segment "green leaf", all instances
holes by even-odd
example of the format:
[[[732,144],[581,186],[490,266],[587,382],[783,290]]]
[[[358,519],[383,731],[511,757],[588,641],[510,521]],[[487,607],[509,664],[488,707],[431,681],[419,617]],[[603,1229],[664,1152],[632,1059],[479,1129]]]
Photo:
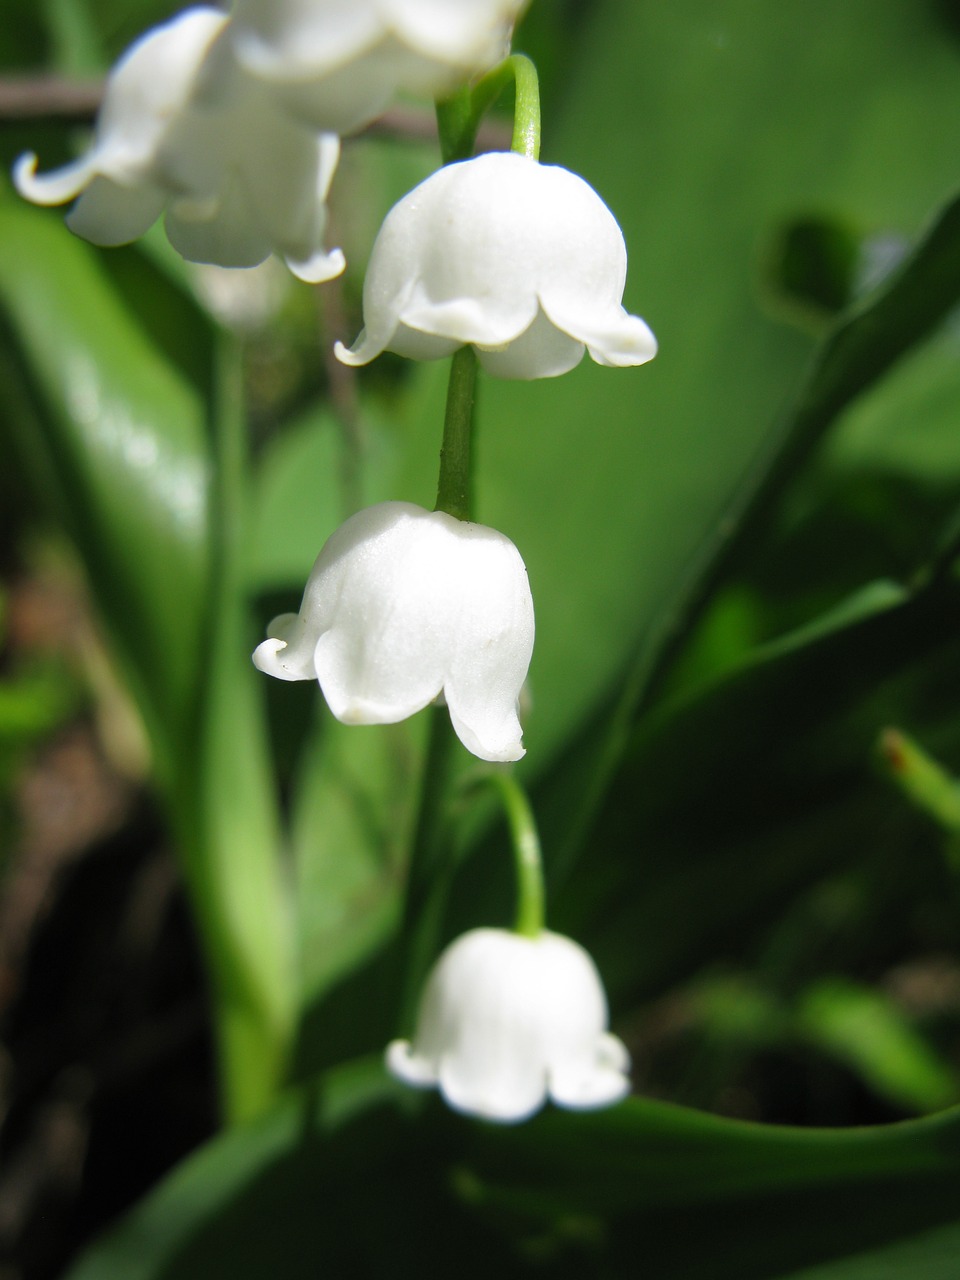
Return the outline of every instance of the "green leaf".
[[[207,403],[196,383],[157,341],[158,329],[144,326],[96,251],[67,232],[59,217],[7,200],[0,202],[0,298],[10,339],[3,353],[10,422],[27,473],[41,499],[72,536],[83,559],[93,595],[150,733],[159,780],[170,809],[214,987],[228,1114],[251,1114],[273,1093],[289,1046],[293,1010],[285,906],[276,863],[279,851],[273,782],[266,754],[256,680],[248,660],[252,637],[243,614],[243,490],[243,459],[218,453],[214,492],[207,426],[234,411],[234,441],[246,432],[238,407]]]
[[[0,200],[0,303],[10,338],[2,349],[8,424],[32,482],[47,505],[73,536],[84,560],[95,595],[159,751],[161,769],[169,776],[177,742],[189,740],[201,663],[206,606],[208,465],[204,406],[194,386],[146,339],[134,313],[121,303],[101,265],[100,254],[68,233],[57,215],[35,211],[7,196]]]
[[[954,180],[955,162],[945,142],[930,143],[929,119],[960,121],[953,81],[954,52],[928,11],[894,1],[833,6],[823,0],[788,14],[756,5],[689,0],[665,9],[621,2],[592,6],[562,98],[544,127],[544,158],[582,173],[606,200],[622,225],[630,256],[626,303],[648,319],[662,344],[658,358],[643,369],[615,371],[585,365],[561,379],[525,384],[481,380],[477,515],[515,540],[528,565],[538,614],[525,768],[540,770],[605,695],[609,696],[639,647],[669,632],[680,586],[688,592],[725,545],[729,508],[758,452],[783,442],[783,400],[811,357],[809,340],[768,315],[755,283],[758,248],[794,215],[822,208],[866,228],[913,237]],[[893,297],[882,311],[883,338],[871,326],[833,342],[817,373],[816,398],[803,398],[805,421],[833,412],[939,316],[957,277],[931,258],[902,315]],[[430,477],[422,478],[427,441],[439,441],[441,386],[409,422],[415,445],[403,495],[430,502]]]
[[[291,1280],[319,1275],[388,1274],[529,1275],[532,1260],[543,1275],[628,1274],[638,1258],[660,1280],[710,1274],[718,1280],[754,1280],[891,1241],[952,1220],[960,1163],[960,1115],[955,1111],[927,1121],[846,1132],[754,1126],[640,1098],[593,1116],[550,1111],[519,1128],[481,1125],[445,1113],[438,1102],[411,1124],[397,1110],[404,1096],[373,1061],[339,1068],[253,1126],[222,1136],[189,1160],[69,1273],[69,1280],[188,1280],[228,1275],[238,1280],[269,1274]]]
[[[892,584],[877,582],[818,622],[757,650],[741,664],[702,686],[666,701],[639,723],[589,843],[604,856],[583,859],[574,870],[552,859],[553,926],[580,938],[594,951],[614,1002],[657,990],[715,957],[742,954],[804,887],[837,868],[882,856],[915,877],[921,868],[904,860],[897,806],[872,776],[872,755],[878,730],[913,705],[910,680],[927,669],[936,688],[935,658],[942,653],[947,671],[956,662],[960,591],[950,582],[912,596]],[[464,913],[476,901],[483,873],[479,855],[460,889]],[[557,848],[560,834],[550,824],[548,850]]]
[[[841,1060],[848,1062],[878,1094],[913,1111],[935,1111],[957,1101],[960,1096],[960,1080],[950,1066],[938,1056],[889,999],[882,993],[844,979],[826,978],[812,985],[804,994],[797,1012],[800,1028],[812,1041]]]
[[[325,724],[305,753],[292,822],[292,840],[296,862],[301,972],[301,997],[307,1015],[298,1063],[300,1072],[330,1061],[331,1045],[347,1026],[360,1041],[351,1049],[367,1048],[365,1021],[370,1005],[343,1009],[335,1024],[321,1002],[331,987],[368,959],[396,928],[402,893],[405,858],[410,835],[421,755],[423,718],[405,724],[366,728],[340,725],[322,708]],[[386,983],[385,996],[396,998],[397,990]],[[382,1018],[380,1001],[374,1001],[377,1024]]]
[[[957,1270],[957,1259],[960,1254],[960,1222],[924,1232],[884,1247],[831,1262],[778,1276],[776,1280],[954,1280]]]

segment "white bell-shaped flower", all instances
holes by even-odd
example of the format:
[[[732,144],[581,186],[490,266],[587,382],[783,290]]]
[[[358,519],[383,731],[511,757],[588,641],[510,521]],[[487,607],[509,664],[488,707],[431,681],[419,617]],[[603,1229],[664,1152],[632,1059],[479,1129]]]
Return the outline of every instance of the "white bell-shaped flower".
[[[621,1040],[609,1033],[606,999],[597,969],[587,952],[571,939],[546,931],[533,938],[499,929],[481,928],[462,935],[443,952],[429,977],[422,998],[413,1041],[396,1040],[387,1049],[386,1064],[393,1075],[416,1088],[438,1086],[446,1102],[457,1110],[503,1123],[528,1119],[549,1097],[559,1106],[576,1109],[599,1108],[621,1100],[629,1091],[629,1055]]]
[[[623,236],[610,210],[586,182],[564,168],[544,165],[515,153],[491,153],[441,168],[401,200],[386,217],[371,254],[363,291],[364,328],[352,350],[338,343],[337,356],[348,365],[364,365],[386,349],[417,360],[446,357],[461,345],[473,344],[484,367],[500,377],[526,379],[559,375],[579,364],[585,349],[601,365],[625,366],[645,363],[657,353],[656,339],[642,319],[628,314],[621,304],[627,261]]]
[[[437,98],[493,66],[507,54],[512,26],[527,0],[235,0],[232,34],[244,65],[268,82],[296,115],[319,128],[343,133],[352,131],[380,114],[399,90]]]
[[[534,637],[533,607],[525,566],[513,542],[495,530],[402,502],[386,502],[353,515],[327,540],[313,567],[298,614],[281,615],[270,623],[267,638],[252,655],[258,669],[284,680],[317,679],[336,719],[349,724],[394,723],[410,716],[444,694],[455,731],[465,747],[483,760],[514,761],[524,754],[516,705],[531,659]]]
[[[193,8],[147,33],[128,50],[110,74],[92,148],[81,159],[51,173],[38,175],[36,155],[22,155],[14,170],[14,181],[22,196],[39,204],[56,205],[79,197],[66,219],[72,231],[98,245],[119,245],[137,238],[165,211],[166,234],[186,259],[238,268],[257,265],[275,250],[298,276],[313,283],[329,279],[344,269],[343,253],[323,249],[327,192],[339,158],[339,139],[332,134],[320,135],[289,118],[257,79],[247,74],[234,57],[226,14],[206,6]]]

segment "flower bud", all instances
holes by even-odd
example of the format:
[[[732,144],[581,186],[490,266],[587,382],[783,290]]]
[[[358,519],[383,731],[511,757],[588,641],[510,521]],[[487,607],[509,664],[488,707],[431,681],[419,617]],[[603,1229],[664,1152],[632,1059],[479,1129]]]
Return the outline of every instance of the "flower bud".
[[[481,364],[495,376],[520,379],[556,376],[578,365],[586,349],[599,364],[614,366],[640,365],[656,355],[656,340],[643,320],[626,312],[621,304],[627,261],[623,236],[610,210],[585,181],[562,167],[544,165],[515,153],[492,153],[441,168],[406,196],[389,212],[374,244],[363,289],[364,329],[351,350],[338,343],[337,357],[349,365],[365,365],[386,349],[416,359],[440,359],[466,343],[475,346]]]
[[[600,1108],[620,1100],[629,1092],[629,1054],[620,1040],[607,1031],[607,1003],[596,967],[586,951],[567,937],[545,931],[533,939],[501,929],[482,928],[463,934],[444,951],[429,977],[422,998],[413,1042],[395,1040],[387,1049],[387,1069],[404,1083],[423,1088],[438,1086],[446,1102],[456,1110],[504,1123],[528,1119],[549,1097],[559,1106],[574,1109]]]
[[[284,680],[317,679],[333,715],[348,725],[393,723],[409,717],[443,694],[457,735],[466,748],[485,761],[514,761],[524,754],[516,705],[531,659],[534,637],[533,606],[524,563],[512,542],[494,530],[402,502],[387,502],[355,514],[328,539],[314,564],[298,614],[284,614],[270,622],[267,638],[252,655],[258,669]]]

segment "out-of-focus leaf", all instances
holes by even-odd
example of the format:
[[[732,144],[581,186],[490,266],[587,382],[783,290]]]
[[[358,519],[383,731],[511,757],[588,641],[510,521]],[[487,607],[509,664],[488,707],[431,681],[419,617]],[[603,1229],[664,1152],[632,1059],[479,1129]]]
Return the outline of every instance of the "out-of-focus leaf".
[[[603,789],[610,768],[625,740],[623,718],[644,692],[688,614],[716,580],[721,564],[730,559],[733,545],[741,546],[813,446],[853,398],[876,379],[919,337],[937,323],[960,295],[960,199],[955,200],[942,212],[916,250],[893,277],[843,319],[821,347],[808,380],[794,409],[766,442],[762,453],[728,501],[727,512],[700,549],[700,564],[693,562],[681,576],[672,603],[659,616],[637,654],[611,729],[600,728],[558,774],[553,791],[562,798],[557,826],[574,832],[565,839],[565,856],[572,856],[583,829],[570,821],[570,795],[577,796],[572,774],[585,773],[581,781],[581,822]]]
[[[340,519],[345,518],[341,490],[343,469],[342,436],[336,421],[328,411],[316,412],[289,426],[270,443],[259,463],[255,493],[251,545],[253,558],[248,570],[253,588],[288,588],[297,599],[290,606],[296,609],[312,562]]]
[[[7,328],[3,360],[8,423],[34,486],[77,541],[99,606],[108,623],[154,737],[169,769],[173,740],[190,741],[202,652],[206,597],[208,466],[204,406],[195,388],[145,338],[135,315],[120,302],[92,249],[65,230],[58,216],[33,210],[6,195],[0,202],[0,303]]]
[[[799,1027],[816,1044],[852,1066],[877,1093],[906,1108],[920,1112],[938,1110],[958,1100],[960,1083],[954,1070],[938,1056],[886,995],[845,979],[827,977],[805,991],[798,1010]]]
[[[563,1214],[583,1219],[599,1215],[605,1247],[598,1252],[614,1275],[641,1259],[649,1273],[671,1280],[707,1273],[718,1280],[754,1280],[897,1238],[953,1219],[960,1140],[957,1110],[921,1122],[848,1131],[795,1129],[744,1124],[654,1102],[635,1100],[609,1112],[574,1119],[550,1113],[535,1124],[504,1133],[475,1131],[475,1201],[489,1210],[556,1221],[555,1244],[561,1248]]]
[[[216,1140],[178,1170],[70,1273],[70,1280],[155,1280],[161,1277],[250,1280],[266,1273],[292,1280],[320,1275],[447,1274],[438,1264],[464,1276],[529,1274],[530,1249],[536,1246],[541,1275],[628,1274],[638,1263],[661,1280],[708,1274],[720,1280],[756,1280],[891,1241],[949,1221],[955,1212],[955,1188],[960,1169],[958,1113],[897,1126],[846,1132],[754,1126],[642,1099],[593,1116],[550,1112],[516,1129],[477,1124],[444,1114],[438,1102],[411,1124],[397,1114],[398,1089],[386,1082],[379,1063],[341,1068],[252,1127]]]
[[[960,333],[956,321],[951,321],[934,337],[897,366],[881,386],[862,396],[845,416],[842,427],[831,439],[827,457],[832,467],[842,471],[869,466],[915,477],[932,486],[955,484],[960,465],[960,442],[953,428],[960,396]]]
[[[328,1059],[323,1013],[314,1008],[331,985],[368,957],[396,925],[403,881],[402,871],[415,807],[411,802],[417,791],[424,719],[392,726],[362,728],[343,726],[330,717],[306,754],[294,812],[292,836],[296,862],[300,929],[302,998],[305,1007],[314,1009],[319,1047],[304,1044],[301,1049],[302,1064]],[[361,1036],[366,1009],[353,1009],[349,1018]],[[305,1036],[313,1035],[313,1018],[307,1021]]]
[[[919,1233],[879,1249],[863,1252],[828,1263],[778,1275],[775,1280],[955,1280],[960,1249],[960,1222]]]
[[[912,597],[891,583],[870,586],[831,617],[756,652],[753,658],[701,688],[666,702],[640,724],[590,842],[604,857],[582,859],[571,877],[561,862],[554,863],[554,926],[588,942],[614,990],[650,991],[689,973],[712,955],[745,944],[744,928],[762,932],[800,887],[883,846],[893,858],[901,833],[870,770],[876,733],[897,705],[882,699],[895,680],[932,663],[939,652],[955,662],[960,592],[950,583]],[[465,911],[480,891],[480,870],[472,867],[462,890]]]

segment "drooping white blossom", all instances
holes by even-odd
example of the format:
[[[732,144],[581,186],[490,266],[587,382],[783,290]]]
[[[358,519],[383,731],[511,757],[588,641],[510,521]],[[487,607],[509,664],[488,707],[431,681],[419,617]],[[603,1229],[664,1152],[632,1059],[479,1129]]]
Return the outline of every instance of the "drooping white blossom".
[[[528,0],[235,0],[233,33],[239,55],[247,67],[271,85],[291,111],[318,128],[347,133],[377,117],[400,90],[435,98],[495,65],[507,53],[512,25]]]
[[[365,365],[386,349],[414,359],[440,359],[464,344],[473,344],[484,367],[500,377],[526,379],[559,375],[579,364],[585,350],[602,366],[642,365],[656,354],[657,342],[643,319],[628,314],[621,305],[627,261],[623,236],[611,212],[588,183],[562,167],[544,165],[515,153],[491,153],[441,168],[406,196],[388,214],[374,244],[363,290],[364,329],[351,350],[338,343],[337,356],[348,365]]]
[[[443,694],[457,735],[466,748],[485,761],[518,760],[524,753],[516,705],[531,658],[534,636],[533,606],[525,566],[513,542],[495,530],[402,502],[386,502],[353,515],[328,539],[312,568],[299,613],[274,618],[253,659],[260,670],[284,680],[317,679],[331,711],[342,722],[352,724],[394,723],[410,716]]]
[[[273,252],[281,253],[294,273],[314,283],[332,278],[344,268],[343,254],[322,247],[326,221],[325,198],[339,158],[339,139],[332,134],[319,135],[288,117],[257,79],[247,74],[235,59],[226,14],[202,5],[143,35],[118,62],[108,80],[93,144],[84,157],[51,173],[38,174],[35,154],[21,156],[13,176],[20,194],[38,204],[55,205],[77,198],[66,222],[79,235],[99,245],[119,245],[140,237],[163,212],[167,233],[174,246],[188,260],[234,267],[256,266]]]
[[[388,1047],[386,1061],[391,1074],[416,1088],[438,1086],[446,1102],[457,1110],[503,1123],[528,1119],[549,1097],[559,1106],[576,1109],[599,1108],[621,1100],[629,1091],[629,1055],[623,1043],[609,1032],[606,999],[596,967],[586,951],[570,939],[544,930],[535,939],[500,929],[482,928],[463,934],[444,951],[427,980],[412,1042],[397,1040]]]

